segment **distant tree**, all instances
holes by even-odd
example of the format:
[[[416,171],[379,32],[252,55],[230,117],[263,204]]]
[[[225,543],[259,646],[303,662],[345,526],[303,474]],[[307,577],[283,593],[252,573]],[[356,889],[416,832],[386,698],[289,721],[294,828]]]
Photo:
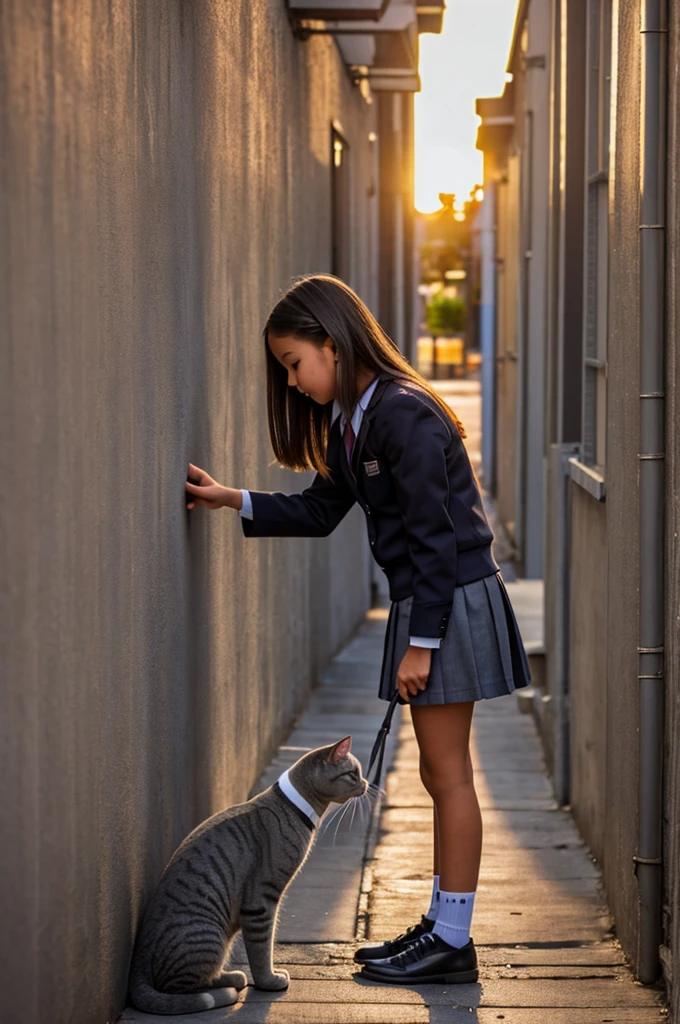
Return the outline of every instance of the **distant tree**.
[[[435,336],[448,332],[462,332],[465,328],[466,313],[464,299],[457,297],[455,298],[437,294],[429,302],[426,309],[426,321],[427,327],[431,334]]]

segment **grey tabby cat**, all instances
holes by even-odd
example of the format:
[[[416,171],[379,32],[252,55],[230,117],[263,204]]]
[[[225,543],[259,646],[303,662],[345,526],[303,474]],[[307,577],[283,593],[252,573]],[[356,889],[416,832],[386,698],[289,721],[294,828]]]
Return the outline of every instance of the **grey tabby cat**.
[[[288,988],[289,973],[273,970],[272,953],[278,908],[283,893],[304,862],[312,845],[315,824],[330,802],[341,803],[362,795],[367,787],[359,761],[350,753],[351,735],[330,746],[318,748],[305,754],[267,790],[245,803],[234,806],[207,818],[181,843],[166,868],[140,924],[130,969],[130,997],[139,1010],[159,1014],[182,1014],[231,1005],[247,982],[244,972],[222,970],[235,933],[241,928],[255,987],[273,991]]]

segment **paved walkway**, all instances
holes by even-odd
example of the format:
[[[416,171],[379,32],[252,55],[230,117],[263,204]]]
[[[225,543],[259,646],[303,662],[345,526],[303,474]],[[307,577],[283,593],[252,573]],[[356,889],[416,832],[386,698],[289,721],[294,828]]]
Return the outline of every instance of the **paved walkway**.
[[[532,718],[520,713],[515,695],[478,703],[473,721],[473,760],[485,827],[482,866],[472,930],[480,962],[480,980],[475,985],[386,986],[365,981],[354,973],[353,952],[362,941],[389,938],[417,920],[428,905],[431,885],[431,805],[418,777],[418,755],[407,707],[394,720],[386,798],[380,818],[356,811],[350,827],[350,814],[322,829],[309,860],[289,890],[281,911],[275,961],[289,970],[292,981],[287,992],[275,995],[247,988],[234,1008],[161,1019],[129,1010],[120,1019],[128,1024],[162,1020],[187,1024],[366,1024],[581,1024],[651,1024],[664,1020],[658,993],[635,983],[609,930],[610,923],[598,891],[598,873],[568,814],[553,803]],[[386,706],[375,697],[387,611],[384,607],[372,610],[355,637],[329,667],[289,739],[252,793],[260,791],[307,749],[353,734],[353,749],[364,765]],[[519,582],[507,584],[524,634],[536,629],[536,594]],[[240,941],[231,960],[248,970]]]
[[[322,832],[305,867],[289,889],[280,917],[275,961],[289,970],[292,980],[288,992],[273,996],[248,987],[236,1007],[164,1020],[191,1024],[236,1021],[240,1024],[477,1024],[599,1024],[603,1022],[650,1024],[663,1020],[657,993],[635,984],[608,932],[609,922],[598,895],[598,874],[567,813],[555,808],[531,717],[520,714],[513,696],[480,703],[475,710],[473,757],[485,828],[482,868],[472,928],[482,969],[478,985],[386,987],[359,979],[351,958],[360,940],[391,937],[416,920],[428,906],[431,881],[431,809],[418,775],[417,750],[407,707],[394,729],[396,743],[377,838],[357,813],[350,831],[347,814],[334,839],[334,825]],[[364,764],[385,706],[374,697],[386,611],[374,609],[354,639],[332,663],[299,724],[253,793],[268,784],[304,750],[353,734],[354,748]],[[121,1020],[137,1024],[160,1019],[128,1010]],[[245,959],[239,943],[232,961],[244,967]]]

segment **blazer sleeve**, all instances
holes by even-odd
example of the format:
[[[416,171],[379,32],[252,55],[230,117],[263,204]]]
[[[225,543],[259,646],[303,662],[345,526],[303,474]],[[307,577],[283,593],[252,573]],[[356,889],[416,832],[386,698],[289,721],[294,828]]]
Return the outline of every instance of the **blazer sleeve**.
[[[457,570],[457,543],[454,525],[449,512],[449,496],[450,484],[446,456],[452,442],[452,430],[437,413],[418,397],[404,390],[390,401],[388,417],[382,425],[382,448],[390,468],[408,544],[409,554],[413,569],[414,596],[409,625],[410,636],[440,638],[445,634],[452,606]]]
[[[326,537],[333,531],[350,510],[356,499],[343,477],[336,451],[338,434],[335,430],[329,440],[328,462],[330,479],[317,473],[310,486],[301,492],[292,494],[250,491],[253,519],[241,518],[243,532],[248,537],[280,536],[297,537]]]

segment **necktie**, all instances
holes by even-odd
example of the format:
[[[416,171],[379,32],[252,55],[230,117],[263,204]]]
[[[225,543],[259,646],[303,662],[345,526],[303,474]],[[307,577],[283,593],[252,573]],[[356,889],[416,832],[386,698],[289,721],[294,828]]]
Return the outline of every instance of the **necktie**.
[[[343,436],[348,465],[351,465],[351,459],[352,451],[355,439],[355,435],[351,421],[348,420],[346,424]]]

